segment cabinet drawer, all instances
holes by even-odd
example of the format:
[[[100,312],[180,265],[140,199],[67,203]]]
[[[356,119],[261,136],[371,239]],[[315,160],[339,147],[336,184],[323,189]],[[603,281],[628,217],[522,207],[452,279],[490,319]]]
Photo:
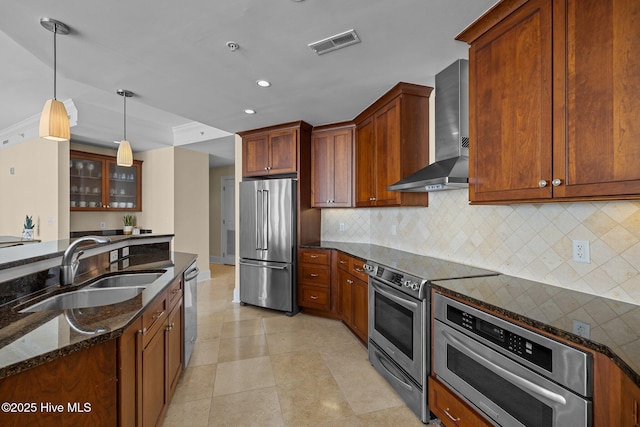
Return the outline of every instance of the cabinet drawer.
[[[299,305],[305,307],[314,308],[324,310],[329,310],[330,306],[330,290],[327,288],[304,285],[299,286]]]
[[[172,310],[175,305],[176,305],[181,298],[183,293],[183,281],[182,277],[177,278],[169,287],[166,294],[168,309]]]
[[[359,259],[354,258],[350,258],[350,273],[362,280],[366,282],[368,281],[368,276],[365,271],[363,266],[366,262]]]
[[[311,284],[316,286],[329,287],[331,278],[330,267],[326,266],[322,266],[301,264],[300,266],[299,279],[300,282],[306,284]]]
[[[143,314],[142,318],[143,328],[143,347],[145,347],[154,335],[157,330],[163,325],[168,313],[167,310],[167,299],[163,296],[159,298],[148,307]]]
[[[330,250],[315,250],[305,249],[300,251],[300,256],[299,263],[306,263],[326,265],[330,265]]]
[[[493,425],[486,421],[471,408],[467,404],[463,402],[443,385],[433,378],[429,378],[429,396],[430,408],[435,415],[439,418],[444,426],[456,426],[463,427],[467,426],[476,427],[488,427]]]
[[[345,271],[349,272],[350,266],[349,268],[349,263],[350,257],[343,253],[339,252],[337,254],[337,267]]]

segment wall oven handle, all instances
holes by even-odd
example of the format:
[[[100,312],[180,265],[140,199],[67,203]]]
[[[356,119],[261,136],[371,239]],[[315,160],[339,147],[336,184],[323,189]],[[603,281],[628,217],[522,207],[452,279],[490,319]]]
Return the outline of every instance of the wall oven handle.
[[[240,261],[239,264],[247,266],[255,267],[272,269],[277,270],[286,270],[287,268],[287,266],[275,266],[265,265],[261,265],[250,263]]]
[[[413,387],[402,378],[401,378],[394,373],[386,360],[380,357],[380,355],[376,350],[375,355],[378,361],[385,370],[393,377],[405,388],[409,391],[413,391]]]
[[[459,340],[447,332],[443,330],[442,333],[445,338],[450,341],[471,357],[475,358],[483,363],[499,375],[526,390],[548,400],[559,404],[566,405],[566,399],[562,396],[529,381],[515,374],[487,359],[465,345]]]
[[[416,303],[403,298],[398,297],[386,291],[374,281],[370,281],[370,284],[373,286],[374,290],[387,298],[408,309],[414,311],[418,308],[418,304]]]

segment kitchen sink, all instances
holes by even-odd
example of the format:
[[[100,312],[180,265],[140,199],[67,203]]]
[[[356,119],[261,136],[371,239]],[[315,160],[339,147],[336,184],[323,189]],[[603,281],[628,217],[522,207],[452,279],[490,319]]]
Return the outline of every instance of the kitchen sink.
[[[160,272],[129,273],[115,275],[104,277],[89,285],[85,288],[116,288],[138,286],[145,286],[152,283],[164,274],[164,271]]]
[[[144,291],[145,287],[141,286],[132,286],[127,287],[92,289],[84,289],[65,293],[53,296],[20,311],[21,313],[51,310],[57,310],[83,308],[102,306],[123,302],[135,297]]]

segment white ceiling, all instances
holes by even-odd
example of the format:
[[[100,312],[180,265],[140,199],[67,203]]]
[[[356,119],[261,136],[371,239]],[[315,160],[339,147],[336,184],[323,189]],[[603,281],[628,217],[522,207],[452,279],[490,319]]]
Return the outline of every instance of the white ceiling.
[[[433,85],[435,74],[459,57],[467,58],[467,46],[453,38],[494,4],[496,0],[187,0],[111,0],[107,1],[31,0],[21,2],[4,0],[0,6],[0,78],[3,100],[0,106],[0,136],[13,141],[17,123],[38,116],[46,99],[53,97],[53,34],[39,25],[40,17],[55,18],[71,27],[72,34],[57,37],[58,100],[72,99],[78,111],[78,124],[72,128],[72,140],[115,148],[113,141],[123,139],[123,99],[114,92],[121,87],[137,94],[127,100],[127,136],[135,152],[177,145],[212,154],[211,165],[233,164],[233,136],[218,137],[225,134],[303,119],[314,126],[351,119],[399,81]],[[353,28],[363,42],[318,57],[307,44]],[[269,80],[273,86],[262,89],[254,83],[259,79]],[[225,42],[234,40],[241,47],[232,53]],[[252,108],[258,113],[249,117],[242,110]],[[173,137],[188,129],[189,138]]]

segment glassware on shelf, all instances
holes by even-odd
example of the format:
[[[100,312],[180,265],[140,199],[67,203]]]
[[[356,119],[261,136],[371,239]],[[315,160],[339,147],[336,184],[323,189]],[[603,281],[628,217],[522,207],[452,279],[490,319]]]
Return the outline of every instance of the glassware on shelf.
[[[88,163],[87,165],[87,169],[89,172],[89,176],[92,177],[92,171],[93,171],[95,167],[93,163]]]
[[[81,162],[77,161],[75,165],[78,172],[78,175],[81,176],[81,172],[84,167],[84,164]]]

